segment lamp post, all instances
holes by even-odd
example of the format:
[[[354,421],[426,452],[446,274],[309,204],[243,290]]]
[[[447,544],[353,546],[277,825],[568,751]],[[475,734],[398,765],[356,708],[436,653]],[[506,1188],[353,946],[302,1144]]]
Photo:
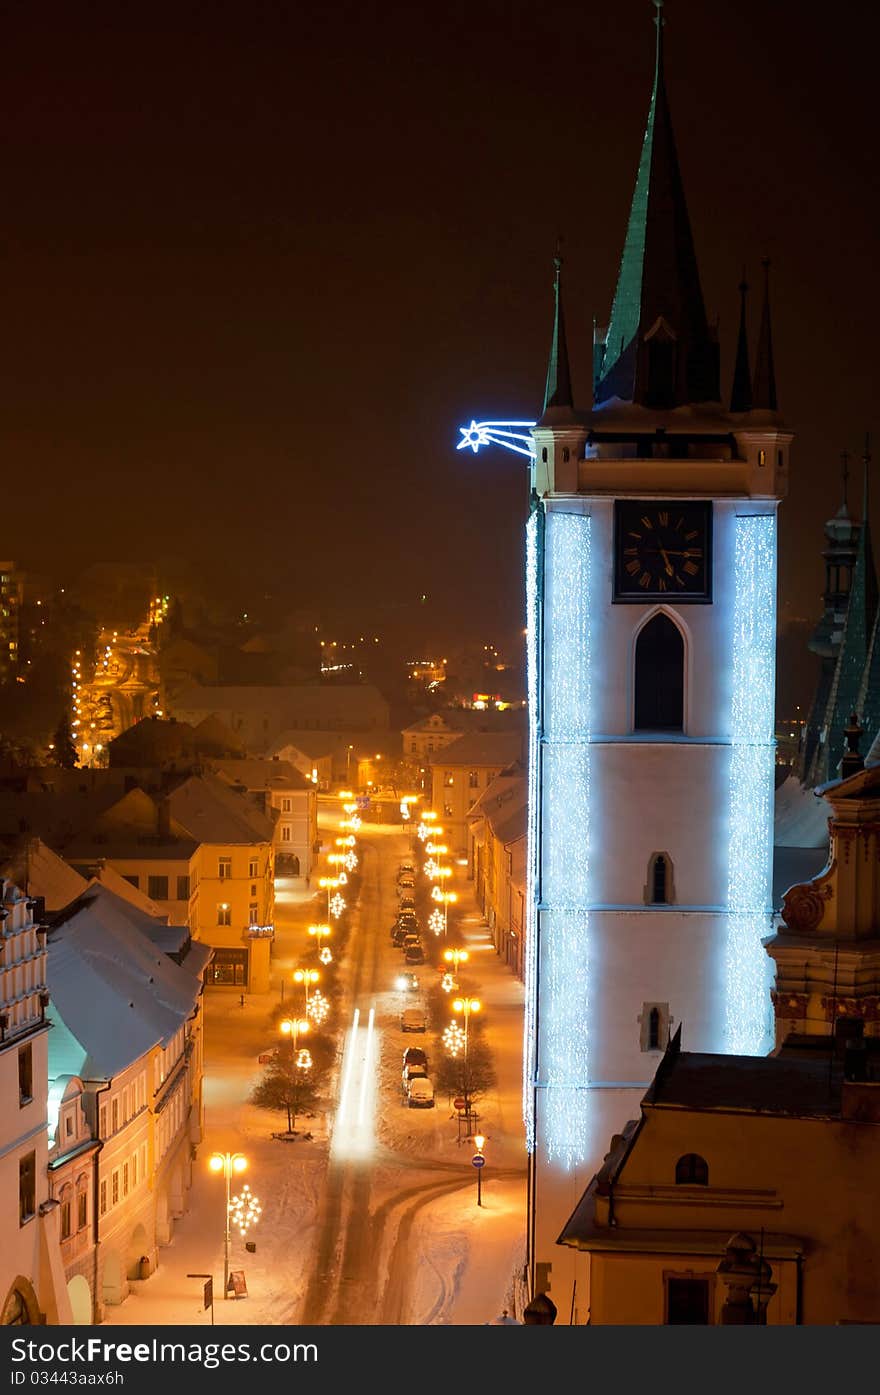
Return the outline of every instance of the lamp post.
[[[319,886],[327,891],[327,915],[328,921],[331,917],[331,898],[341,884],[338,878],[334,877],[323,877],[319,879]]]
[[[485,1136],[478,1134],[474,1136],[475,1151],[472,1161],[477,1173],[477,1206],[481,1206],[481,1187],[482,1171],[485,1161],[483,1153],[485,1142]]]
[[[464,1020],[464,1086],[465,1112],[469,1117],[470,1111],[468,1061],[469,1020],[471,1015],[480,1011],[482,1005],[479,999],[468,997],[454,999],[452,1006],[454,1011],[462,1015]]]
[[[245,1171],[248,1165],[247,1157],[240,1153],[225,1153],[215,1152],[209,1160],[210,1170],[215,1173],[223,1172],[225,1180],[225,1200],[226,1204],[224,1242],[224,1299],[228,1299],[230,1229],[232,1208],[231,1191],[231,1181],[233,1174],[238,1175]]]
[[[297,1053],[299,1036],[305,1034],[311,1029],[307,1018],[297,1019],[284,1018],[278,1026],[282,1035],[291,1038],[291,1051],[292,1057]]]
[[[468,953],[465,949],[454,948],[445,950],[443,956],[445,961],[453,965],[453,975],[457,975],[458,968],[460,963],[468,962],[469,957]]]
[[[304,987],[305,1001],[305,1012],[308,1017],[309,999],[309,985],[319,981],[320,975],[317,970],[309,969],[299,969],[294,972],[293,977],[294,982],[302,983]]]

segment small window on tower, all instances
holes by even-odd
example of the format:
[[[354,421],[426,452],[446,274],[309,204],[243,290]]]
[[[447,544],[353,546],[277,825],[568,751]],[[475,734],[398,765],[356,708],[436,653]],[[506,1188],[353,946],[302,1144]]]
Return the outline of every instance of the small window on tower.
[[[562,455],[563,461],[567,463],[570,458],[570,453],[569,448],[563,448]]]
[[[764,449],[760,449],[758,453],[758,464],[761,468],[766,465],[766,452]]]
[[[548,456],[548,451],[545,446],[542,450],[542,462],[547,464]]]

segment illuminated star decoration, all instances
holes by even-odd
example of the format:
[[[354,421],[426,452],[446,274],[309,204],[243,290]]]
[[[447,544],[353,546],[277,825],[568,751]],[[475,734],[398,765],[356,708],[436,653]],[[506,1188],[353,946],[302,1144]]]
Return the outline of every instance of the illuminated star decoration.
[[[457,446],[458,451],[469,447],[475,455],[482,445],[497,445],[532,459],[535,454],[535,446],[527,432],[536,423],[521,421],[485,421],[477,422],[472,420],[469,426],[459,428],[461,439]],[[512,428],[526,428],[518,430]]]
[[[332,952],[328,946],[323,946],[319,953],[319,960],[325,965],[329,964],[332,960]]]
[[[340,917],[346,905],[345,899],[337,891],[331,899],[329,908],[331,916],[337,919]]]
[[[444,918],[442,912],[438,909],[434,909],[428,919],[428,924],[433,933],[438,936],[442,933],[444,926]]]
[[[241,1236],[245,1235],[250,1227],[258,1223],[262,1209],[256,1197],[251,1191],[249,1186],[245,1183],[241,1193],[232,1198],[229,1203],[229,1217],[231,1225],[237,1227]]]
[[[327,998],[318,989],[310,995],[308,1006],[306,1010],[309,1017],[312,1018],[317,1025],[321,1025],[327,1017],[330,1011],[330,1004]]]
[[[355,853],[349,852],[344,859],[344,865],[348,872],[354,872],[358,865],[358,859]]]
[[[465,1032],[459,1024],[453,1021],[447,1027],[442,1034],[443,1045],[450,1055],[457,1057],[464,1048],[465,1038]]]

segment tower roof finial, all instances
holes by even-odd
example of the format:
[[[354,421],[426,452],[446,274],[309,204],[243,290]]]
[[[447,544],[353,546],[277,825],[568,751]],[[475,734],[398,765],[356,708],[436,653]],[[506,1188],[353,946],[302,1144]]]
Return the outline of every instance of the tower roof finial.
[[[573,398],[563,310],[561,279],[562,258],[561,254],[562,236],[560,232],[557,236],[554,257],[554,324],[547,372],[542,416],[551,408],[573,409]]]
[[[652,0],[656,10],[654,21],[657,30],[656,45],[656,74],[659,75],[661,71],[663,51],[662,32],[665,22],[663,15],[664,0]]]

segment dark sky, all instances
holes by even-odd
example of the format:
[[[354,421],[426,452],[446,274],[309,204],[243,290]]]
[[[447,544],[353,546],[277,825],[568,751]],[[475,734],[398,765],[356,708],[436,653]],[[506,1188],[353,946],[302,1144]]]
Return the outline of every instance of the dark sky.
[[[102,4],[3,4],[0,55],[3,149],[1,425],[7,552],[28,567],[71,575],[91,560],[183,556],[214,586],[247,602],[264,587],[289,593],[292,606],[328,600],[381,620],[391,606],[423,619],[427,636],[453,636],[461,625],[494,642],[519,629],[526,465],[505,451],[457,452],[458,426],[472,416],[534,416],[540,403],[549,337],[553,247],[558,228],[564,233],[566,299],[577,400],[589,406],[591,318],[607,323],[650,94],[654,35],[649,0],[343,4],[245,3]],[[839,504],[839,452],[875,429],[878,348],[876,56],[880,31],[875,4],[860,0],[837,9],[788,0],[668,0],[666,39],[668,87],[709,315],[720,316],[724,381],[728,391],[742,262],[757,285],[762,254],[771,257],[780,406],[797,434],[790,496],[781,513],[780,601],[785,613],[813,615],[819,606],[821,523]]]

